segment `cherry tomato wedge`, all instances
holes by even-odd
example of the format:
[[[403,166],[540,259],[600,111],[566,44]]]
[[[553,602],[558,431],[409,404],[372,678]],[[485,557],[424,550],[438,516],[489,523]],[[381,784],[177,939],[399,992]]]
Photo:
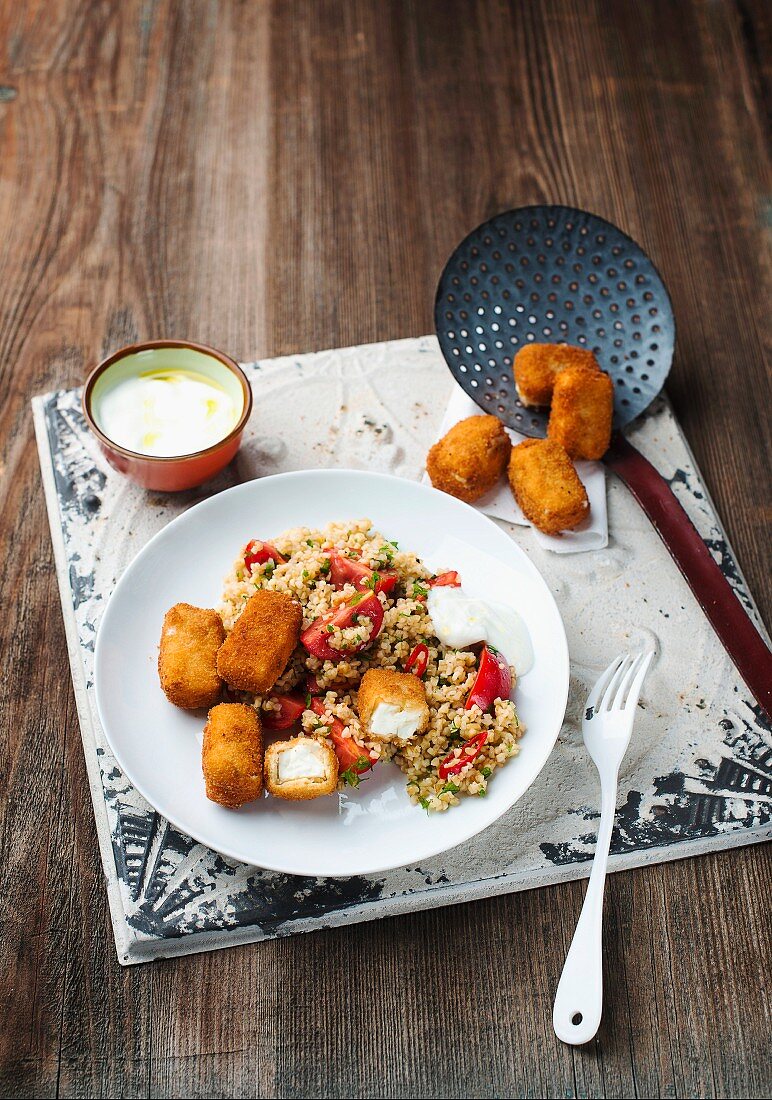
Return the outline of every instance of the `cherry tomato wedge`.
[[[465,709],[469,710],[473,705],[477,705],[484,714],[488,710],[496,699],[508,699],[512,684],[509,666],[502,654],[488,646],[483,646],[477,675],[465,704]]]
[[[458,572],[454,570],[450,570],[440,574],[428,582],[430,587],[440,587],[444,586],[451,587],[461,587],[461,581]]]
[[[374,570],[361,562],[351,559],[333,547],[326,551],[330,560],[329,578],[334,587],[341,588],[347,583],[353,584],[357,589],[365,591],[369,589],[378,592],[382,591],[387,593],[391,591],[397,583],[398,575],[394,570]]]
[[[262,711],[261,715],[263,724],[267,729],[276,730],[282,730],[288,728],[296,722],[306,708],[304,699],[299,694],[281,694],[275,693],[267,697],[272,701],[279,704],[278,710]]]
[[[411,652],[405,664],[404,669],[406,673],[411,672],[416,675],[419,679],[424,675],[428,664],[429,653],[427,645],[423,643],[418,643]]]
[[[244,555],[244,560],[247,570],[250,571],[254,565],[263,564],[272,559],[276,564],[280,564],[288,560],[279,553],[272,544],[254,539],[247,544]]]
[[[372,644],[382,628],[384,612],[377,595],[372,591],[365,595],[358,593],[341,603],[337,609],[318,619],[300,634],[300,640],[310,654],[322,660],[339,661],[354,653],[359,652]],[[344,629],[353,625],[362,618],[368,618],[372,624],[371,635],[369,639],[346,650],[337,650],[330,646],[325,637],[337,627]]]
[[[466,765],[474,761],[487,741],[488,731],[483,731],[461,745],[461,753],[458,757],[452,752],[439,764],[438,774],[441,779],[445,779],[452,775],[460,773]]]
[[[344,736],[345,725],[337,718],[330,718],[326,715],[323,702],[317,698],[313,698],[311,704],[311,709],[321,718],[330,731],[329,735],[333,743],[334,750],[338,759],[339,769],[341,773],[351,770],[359,774],[372,768],[378,757],[373,757],[367,748],[353,738]]]

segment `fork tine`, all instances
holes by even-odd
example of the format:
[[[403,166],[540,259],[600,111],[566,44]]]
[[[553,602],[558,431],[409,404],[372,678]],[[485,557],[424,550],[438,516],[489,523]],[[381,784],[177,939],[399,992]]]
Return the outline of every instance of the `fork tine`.
[[[619,655],[613,660],[597,680],[588,697],[585,706],[586,707],[585,714],[590,708],[594,710],[602,693],[623,660],[625,655]]]
[[[639,669],[631,685],[624,704],[624,709],[633,708],[637,705],[644,680],[654,655],[654,651],[649,651],[643,658]]]
[[[606,688],[600,701],[598,710],[604,712],[610,709],[616,692],[620,684],[623,680],[630,666],[632,659],[629,654],[625,654],[622,662],[614,676]]]
[[[614,698],[609,707],[610,710],[618,710],[622,708],[623,701],[637,673],[643,658],[643,654],[637,654],[630,665],[627,669],[623,678],[619,684]]]

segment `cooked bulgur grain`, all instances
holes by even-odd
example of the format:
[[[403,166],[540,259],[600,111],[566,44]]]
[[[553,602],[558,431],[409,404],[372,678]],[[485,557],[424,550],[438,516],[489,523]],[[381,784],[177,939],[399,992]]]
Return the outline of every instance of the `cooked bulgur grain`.
[[[249,597],[261,588],[289,594],[303,607],[303,629],[357,592],[352,583],[336,590],[328,579],[330,564],[327,551],[332,547],[374,570],[395,570],[399,581],[389,594],[377,594],[385,612],[381,631],[369,647],[343,656],[338,662],[319,660],[298,644],[273,692],[306,691],[306,677],[312,673],[321,694],[328,723],[307,706],[301,720],[303,732],[332,745],[329,735],[332,718],[338,718],[345,728],[344,736],[352,736],[383,762],[392,758],[405,774],[410,800],[430,811],[442,811],[458,803],[461,794],[483,797],[494,771],[517,753],[523,730],[511,700],[496,700],[492,713],[482,714],[476,705],[467,711],[463,708],[477,672],[477,654],[471,650],[455,650],[438,642],[424,602],[432,575],[419,559],[372,529],[369,518],[327,525],[324,529],[296,528],[271,540],[286,561],[275,565],[272,561],[246,568],[242,550],[225,582],[221,613],[226,632],[231,631]],[[428,663],[423,679],[430,716],[427,729],[404,746],[365,740],[356,709],[356,692],[362,677],[369,667],[402,670],[413,648],[422,641],[428,648]],[[486,730],[488,737],[481,750],[460,773],[441,780],[437,768],[452,751],[461,755],[465,742]],[[346,646],[369,641],[371,626],[367,619],[337,632],[335,648],[344,653]],[[270,697],[241,696],[259,711],[276,708]]]

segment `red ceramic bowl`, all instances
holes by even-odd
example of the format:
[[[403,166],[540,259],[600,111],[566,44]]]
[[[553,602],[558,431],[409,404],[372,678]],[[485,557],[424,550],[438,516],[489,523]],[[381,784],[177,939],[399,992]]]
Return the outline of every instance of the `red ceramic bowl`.
[[[145,488],[160,491],[179,491],[197,486],[216,475],[235,457],[252,407],[252,393],[247,378],[236,362],[215,349],[188,341],[160,340],[125,347],[106,358],[89,375],[83,388],[82,405],[85,417],[110,465]],[[130,450],[109,438],[100,425],[99,407],[101,398],[119,383],[149,369],[167,370],[175,367],[183,367],[206,376],[229,393],[236,404],[241,403],[241,412],[235,425],[227,435],[205,449],[170,457],[153,456]]]

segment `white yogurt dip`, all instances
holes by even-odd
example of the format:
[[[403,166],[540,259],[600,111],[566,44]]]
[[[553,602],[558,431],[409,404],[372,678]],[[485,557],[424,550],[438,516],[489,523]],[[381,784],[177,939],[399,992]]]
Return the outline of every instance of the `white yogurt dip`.
[[[514,668],[518,677],[525,675],[533,666],[533,651],[528,630],[519,614],[506,604],[471,598],[459,587],[439,586],[430,589],[427,599],[427,608],[436,635],[440,641],[449,646],[460,649],[484,641],[500,652]]]
[[[113,442],[136,453],[159,457],[181,456],[204,450],[222,440],[235,426],[242,411],[225,389],[204,375],[184,368],[171,368],[146,371],[121,381],[103,396],[95,413],[98,428]]]

